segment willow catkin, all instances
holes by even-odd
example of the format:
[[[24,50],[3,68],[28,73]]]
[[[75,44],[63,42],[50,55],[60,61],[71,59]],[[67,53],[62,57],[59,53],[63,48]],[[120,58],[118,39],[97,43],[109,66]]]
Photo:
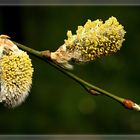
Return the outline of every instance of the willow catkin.
[[[13,42],[9,40],[6,36],[4,38],[4,35],[1,35],[0,38],[0,48],[1,52],[0,63],[0,83],[1,81],[0,90],[0,102],[1,102],[6,106],[10,108],[11,108],[15,107],[19,105],[25,100],[29,93],[32,82],[33,69],[32,66],[31,60],[26,52],[23,51],[19,49],[18,48]]]
[[[51,54],[51,58],[58,63],[69,69],[73,68],[72,67],[69,63],[70,60],[73,60],[77,62],[85,62],[94,60],[103,56],[110,55],[108,54],[116,53],[121,47],[124,40],[125,31],[124,30],[122,25],[120,24],[119,23],[115,17],[111,17],[103,23],[104,22],[100,20],[96,20],[94,21],[88,20],[84,26],[78,26],[78,28],[75,35],[73,35],[71,31],[68,31],[67,34],[68,39],[66,39],[64,44],[55,52],[52,52]]]

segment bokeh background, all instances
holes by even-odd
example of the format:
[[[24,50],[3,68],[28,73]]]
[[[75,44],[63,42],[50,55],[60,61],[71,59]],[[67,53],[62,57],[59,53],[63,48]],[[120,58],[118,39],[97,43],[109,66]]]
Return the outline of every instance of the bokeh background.
[[[38,50],[50,49],[51,51],[55,51],[58,47],[64,43],[64,39],[66,39],[66,34],[67,30],[72,30],[74,34],[78,25],[84,25],[87,19],[95,20],[98,19],[106,20],[111,16],[115,16],[124,27],[126,31],[125,39],[126,39],[121,50],[114,55],[102,58],[88,64],[75,66],[75,70],[73,72],[82,78],[102,88],[119,96],[133,99],[140,104],[140,62],[139,64],[140,58],[140,7],[138,6],[60,6],[0,6],[0,33],[9,35],[13,40]],[[87,93],[76,83],[46,63],[35,57],[30,55],[35,70],[31,92],[25,103],[14,109],[8,109],[0,105],[0,133],[3,134],[140,134],[140,116],[139,112],[131,111],[125,109],[120,105],[118,103],[107,97],[101,96],[93,96]]]

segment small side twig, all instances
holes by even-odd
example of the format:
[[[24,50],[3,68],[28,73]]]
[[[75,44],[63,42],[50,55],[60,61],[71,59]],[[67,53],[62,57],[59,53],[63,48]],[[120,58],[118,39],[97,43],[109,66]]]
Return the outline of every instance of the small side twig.
[[[66,75],[78,83],[89,93],[93,95],[99,95],[101,94],[107,96],[120,103],[127,109],[133,110],[140,111],[140,106],[134,102],[132,100],[123,98],[115,95],[104,90],[89,83],[80,78],[69,71],[68,71],[62,67],[58,65],[58,64],[51,60],[50,55],[50,51],[48,50],[43,51],[39,51],[35,50],[23,45],[13,41],[18,47],[22,49],[39,58],[50,64],[52,66],[63,73],[64,74]]]

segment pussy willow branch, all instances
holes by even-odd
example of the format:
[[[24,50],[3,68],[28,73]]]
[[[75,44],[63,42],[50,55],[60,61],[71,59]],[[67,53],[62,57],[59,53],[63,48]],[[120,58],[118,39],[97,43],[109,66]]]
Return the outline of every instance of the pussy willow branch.
[[[39,58],[50,64],[52,66],[66,75],[78,83],[87,91],[91,94],[94,95],[102,94],[111,98],[122,104],[125,108],[129,109],[133,109],[139,111],[140,111],[140,106],[132,101],[128,99],[125,99],[121,97],[115,95],[104,90],[89,83],[80,78],[69,71],[68,71],[50,59],[50,53],[47,49],[47,51],[38,51],[33,49],[26,46],[13,41],[18,47],[22,49]]]

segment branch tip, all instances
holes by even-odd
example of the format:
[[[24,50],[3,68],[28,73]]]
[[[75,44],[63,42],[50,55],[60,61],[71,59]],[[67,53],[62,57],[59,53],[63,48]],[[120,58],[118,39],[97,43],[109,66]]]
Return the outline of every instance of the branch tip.
[[[123,102],[124,107],[128,109],[133,110],[140,111],[140,105],[137,104],[129,99],[125,99]]]
[[[129,99],[124,99],[123,104],[125,108],[129,109],[133,109],[133,107],[135,103]]]

